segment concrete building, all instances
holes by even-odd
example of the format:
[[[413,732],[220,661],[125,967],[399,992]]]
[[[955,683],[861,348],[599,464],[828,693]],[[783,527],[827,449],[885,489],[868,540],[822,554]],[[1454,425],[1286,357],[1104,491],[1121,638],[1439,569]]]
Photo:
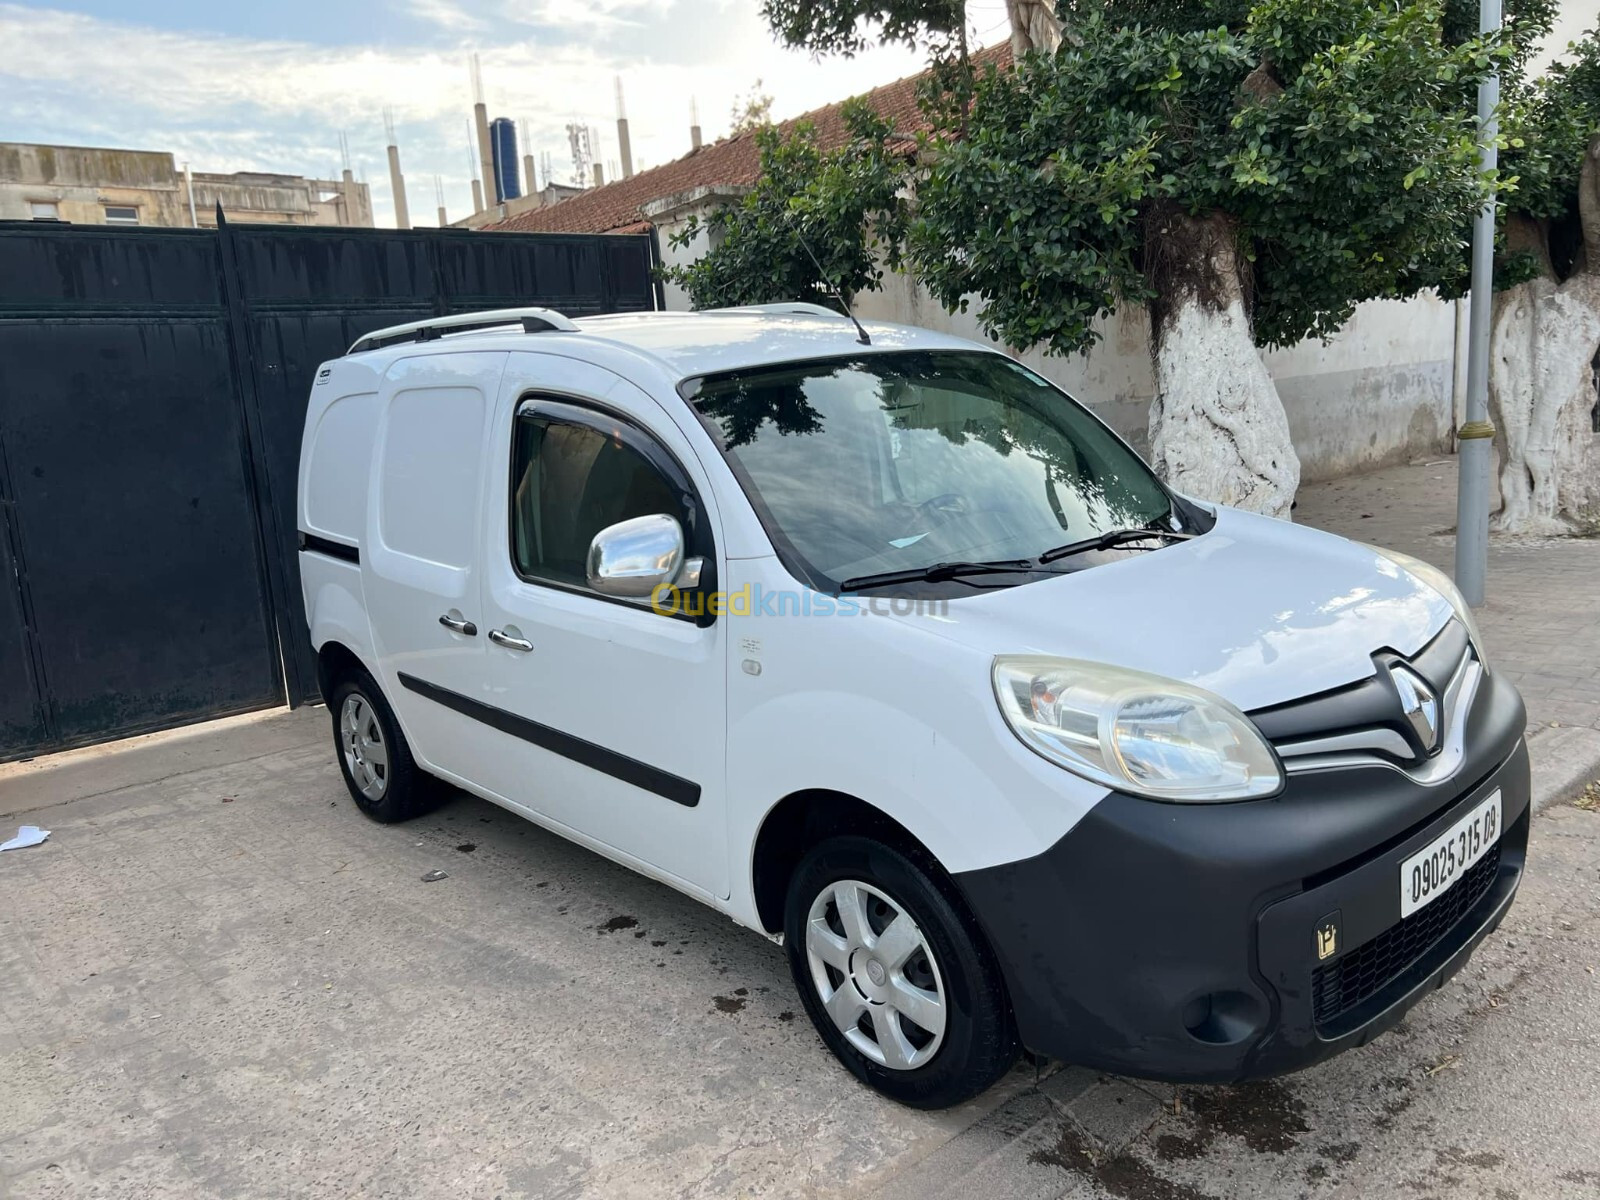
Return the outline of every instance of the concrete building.
[[[1328,343],[1313,341],[1263,354],[1287,413],[1305,482],[1451,450],[1464,399],[1465,308],[1425,296],[1406,301],[1362,304],[1350,322]],[[704,146],[692,135],[690,152],[674,161],[583,192],[559,205],[513,212],[487,229],[518,232],[656,232],[664,265],[693,261],[709,249],[704,229],[690,244],[675,248],[670,239],[694,216],[703,217],[742,196],[758,178],[761,165],[753,131],[746,131]],[[1122,310],[1102,328],[1103,339],[1089,354],[1049,357],[1039,350],[1011,353],[1087,404],[1140,450],[1148,450],[1148,412],[1155,389],[1148,319],[1140,308]],[[904,274],[886,272],[881,290],[860,293],[853,302],[859,316],[918,325],[984,341],[975,306],[965,313],[949,314],[926,290]],[[916,102],[917,76],[878,88],[862,97],[905,135],[907,154],[924,123]],[[844,144],[849,135],[837,103],[779,125],[785,133],[802,120],[810,123],[823,150]],[[688,295],[669,282],[663,290],[668,309],[689,309]],[[1009,46],[998,46],[974,55],[980,62],[1009,63]]]
[[[559,204],[587,193],[593,189],[552,182],[537,190],[498,204],[491,205],[480,211],[450,223],[451,227],[474,229],[497,228],[504,223],[525,213]]]
[[[354,180],[351,171],[344,171],[342,180],[319,180],[296,176],[247,172],[228,174],[193,173],[195,210],[202,228],[215,225],[215,208],[219,202],[230,221],[242,223],[294,224],[298,225],[374,227],[374,221],[369,185]]]
[[[213,226],[218,202],[230,220],[247,223],[372,227],[373,221],[370,189],[345,170],[341,180],[321,180],[289,175],[247,172],[229,174],[193,173],[192,207],[188,180],[168,152],[13,143],[0,143],[0,220],[57,220],[78,224],[140,225],[170,227]]]

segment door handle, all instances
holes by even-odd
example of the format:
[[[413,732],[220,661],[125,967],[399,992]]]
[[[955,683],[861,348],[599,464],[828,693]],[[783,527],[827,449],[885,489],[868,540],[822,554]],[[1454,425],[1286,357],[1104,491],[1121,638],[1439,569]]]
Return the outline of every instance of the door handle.
[[[534,650],[533,642],[514,636],[502,630],[495,629],[488,632],[488,639],[497,645],[522,652],[530,652]]]
[[[438,618],[439,624],[446,628],[469,637],[477,635],[477,627],[472,621],[461,618],[454,617],[447,613]]]

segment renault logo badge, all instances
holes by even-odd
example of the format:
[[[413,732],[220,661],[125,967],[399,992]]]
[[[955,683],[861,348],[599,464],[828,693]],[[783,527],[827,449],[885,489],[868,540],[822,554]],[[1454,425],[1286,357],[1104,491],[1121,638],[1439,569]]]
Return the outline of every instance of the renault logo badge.
[[[1388,669],[1400,702],[1402,711],[1425,752],[1430,755],[1438,750],[1441,738],[1439,700],[1432,687],[1417,673],[1404,665],[1393,664]]]
[[[1339,942],[1339,914],[1337,911],[1324,919],[1317,928],[1314,935],[1318,961],[1324,961],[1337,953]]]

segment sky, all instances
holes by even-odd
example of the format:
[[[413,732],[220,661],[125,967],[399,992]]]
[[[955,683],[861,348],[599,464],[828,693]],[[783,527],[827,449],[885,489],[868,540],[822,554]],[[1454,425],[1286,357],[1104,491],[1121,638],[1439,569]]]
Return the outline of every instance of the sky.
[[[759,81],[780,120],[916,72],[922,60],[908,48],[875,49],[852,59],[818,59],[776,46],[754,0],[215,0],[63,0],[49,5],[0,2],[0,140],[164,150],[199,171],[255,170],[337,178],[344,135],[356,175],[370,184],[377,224],[393,225],[383,112],[390,110],[396,126],[413,224],[435,221],[437,176],[451,220],[470,211],[472,54],[478,54],[489,114],[517,121],[522,151],[549,152],[558,182],[573,177],[565,125],[578,121],[597,130],[596,158],[604,165],[616,161],[616,79],[622,80],[636,170],[663,163],[688,152],[691,105],[696,106],[707,142],[727,133],[732,105]],[[968,0],[975,45],[1006,37],[1005,0]],[[1596,22],[1595,0],[1566,0],[1554,43],[1561,45]]]

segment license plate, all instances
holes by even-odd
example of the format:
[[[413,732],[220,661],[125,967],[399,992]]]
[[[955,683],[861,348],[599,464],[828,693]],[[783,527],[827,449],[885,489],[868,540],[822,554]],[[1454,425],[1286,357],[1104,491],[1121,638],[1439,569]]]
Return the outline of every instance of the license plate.
[[[1405,861],[1400,868],[1400,898],[1402,918],[1410,916],[1450,889],[1495,844],[1500,832],[1502,807],[1501,792],[1496,790],[1474,810],[1466,815],[1438,839]]]

